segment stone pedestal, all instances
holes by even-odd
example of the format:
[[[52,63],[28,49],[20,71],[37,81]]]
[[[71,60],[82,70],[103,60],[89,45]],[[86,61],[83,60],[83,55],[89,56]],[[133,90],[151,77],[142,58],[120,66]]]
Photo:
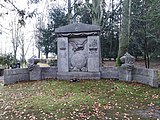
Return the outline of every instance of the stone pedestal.
[[[119,69],[119,80],[130,82],[132,81],[132,72],[133,68],[131,68],[128,66],[121,66]]]
[[[37,65],[35,65],[33,69],[30,71],[29,70],[29,74],[30,80],[41,80],[42,77],[41,72],[41,68]]]
[[[132,80],[132,72],[134,68],[134,66],[135,58],[132,56],[127,52],[125,55],[120,58],[121,62],[123,63],[119,71],[119,80],[123,80],[129,82],[133,81]]]

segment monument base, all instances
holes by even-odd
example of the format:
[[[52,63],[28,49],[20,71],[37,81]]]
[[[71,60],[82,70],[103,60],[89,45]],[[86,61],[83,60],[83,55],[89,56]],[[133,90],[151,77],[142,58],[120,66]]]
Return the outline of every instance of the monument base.
[[[64,80],[76,79],[74,78],[78,79],[100,79],[101,77],[101,76],[100,72],[58,72],[57,75],[57,79]]]

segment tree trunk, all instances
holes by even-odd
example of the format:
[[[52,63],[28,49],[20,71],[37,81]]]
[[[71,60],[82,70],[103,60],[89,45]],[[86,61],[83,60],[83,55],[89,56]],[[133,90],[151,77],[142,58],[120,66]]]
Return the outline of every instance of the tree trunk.
[[[40,49],[38,47],[38,58],[40,58]]]
[[[14,50],[14,56],[13,61],[16,65],[17,61],[16,57],[17,55],[17,50]]]
[[[48,59],[48,52],[44,55],[46,55],[46,59]]]
[[[131,4],[132,0],[129,0],[129,6],[128,10],[129,8],[128,13],[128,43],[127,48],[128,48],[130,40],[130,33],[131,29],[130,31],[131,25]],[[128,52],[128,49],[127,50]]]
[[[150,64],[150,61],[148,47],[148,43],[146,35],[146,26],[145,28],[145,34],[144,38],[145,36],[144,45],[144,53],[145,59],[144,57],[145,63],[145,67],[148,68],[149,68]]]
[[[119,47],[117,61],[118,62],[121,56],[122,56],[128,51],[128,47],[130,39],[130,34],[131,18],[131,5],[132,1],[130,0],[125,0],[123,1],[122,14],[122,22],[120,30],[119,43]]]
[[[146,3],[144,0],[143,3],[145,9],[144,13],[145,19],[144,32],[144,43],[145,41],[144,46],[145,44],[144,49],[145,53],[144,51],[145,57],[145,67],[148,68],[149,68],[150,64],[150,61],[148,47],[147,34],[147,19],[145,18],[147,18],[146,14],[146,10],[147,6],[146,8]]]
[[[101,25],[101,23],[103,15],[103,7],[102,9],[103,0],[92,0],[92,6],[93,4],[92,11],[92,24],[99,25]]]
[[[72,12],[71,4],[71,0],[68,0],[68,19],[69,25],[72,21],[71,19],[72,15],[71,10]]]

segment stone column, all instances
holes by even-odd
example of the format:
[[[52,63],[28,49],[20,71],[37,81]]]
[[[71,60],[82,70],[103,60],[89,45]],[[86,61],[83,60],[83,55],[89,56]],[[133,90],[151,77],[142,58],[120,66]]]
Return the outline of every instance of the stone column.
[[[58,43],[57,42],[58,46],[58,62],[57,60],[58,64],[58,72],[69,72],[68,57],[68,37],[59,37],[57,41]]]
[[[88,36],[88,56],[89,54],[88,61],[88,72],[99,72],[100,70],[100,54],[99,47],[100,45],[99,40],[99,36]]]

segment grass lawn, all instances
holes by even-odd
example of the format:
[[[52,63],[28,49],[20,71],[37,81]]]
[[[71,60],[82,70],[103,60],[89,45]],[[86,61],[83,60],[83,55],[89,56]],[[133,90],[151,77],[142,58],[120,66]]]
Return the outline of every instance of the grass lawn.
[[[77,120],[117,120],[139,120],[137,119],[146,120],[146,119],[153,120],[159,120],[160,100],[160,88],[152,88],[148,86],[134,83],[132,84],[111,80],[104,80],[83,80],[79,82],[71,83],[67,81],[50,80],[46,81],[37,81],[31,82],[21,83],[5,86],[0,85],[0,120],[46,120],[72,120],[70,119]]]

